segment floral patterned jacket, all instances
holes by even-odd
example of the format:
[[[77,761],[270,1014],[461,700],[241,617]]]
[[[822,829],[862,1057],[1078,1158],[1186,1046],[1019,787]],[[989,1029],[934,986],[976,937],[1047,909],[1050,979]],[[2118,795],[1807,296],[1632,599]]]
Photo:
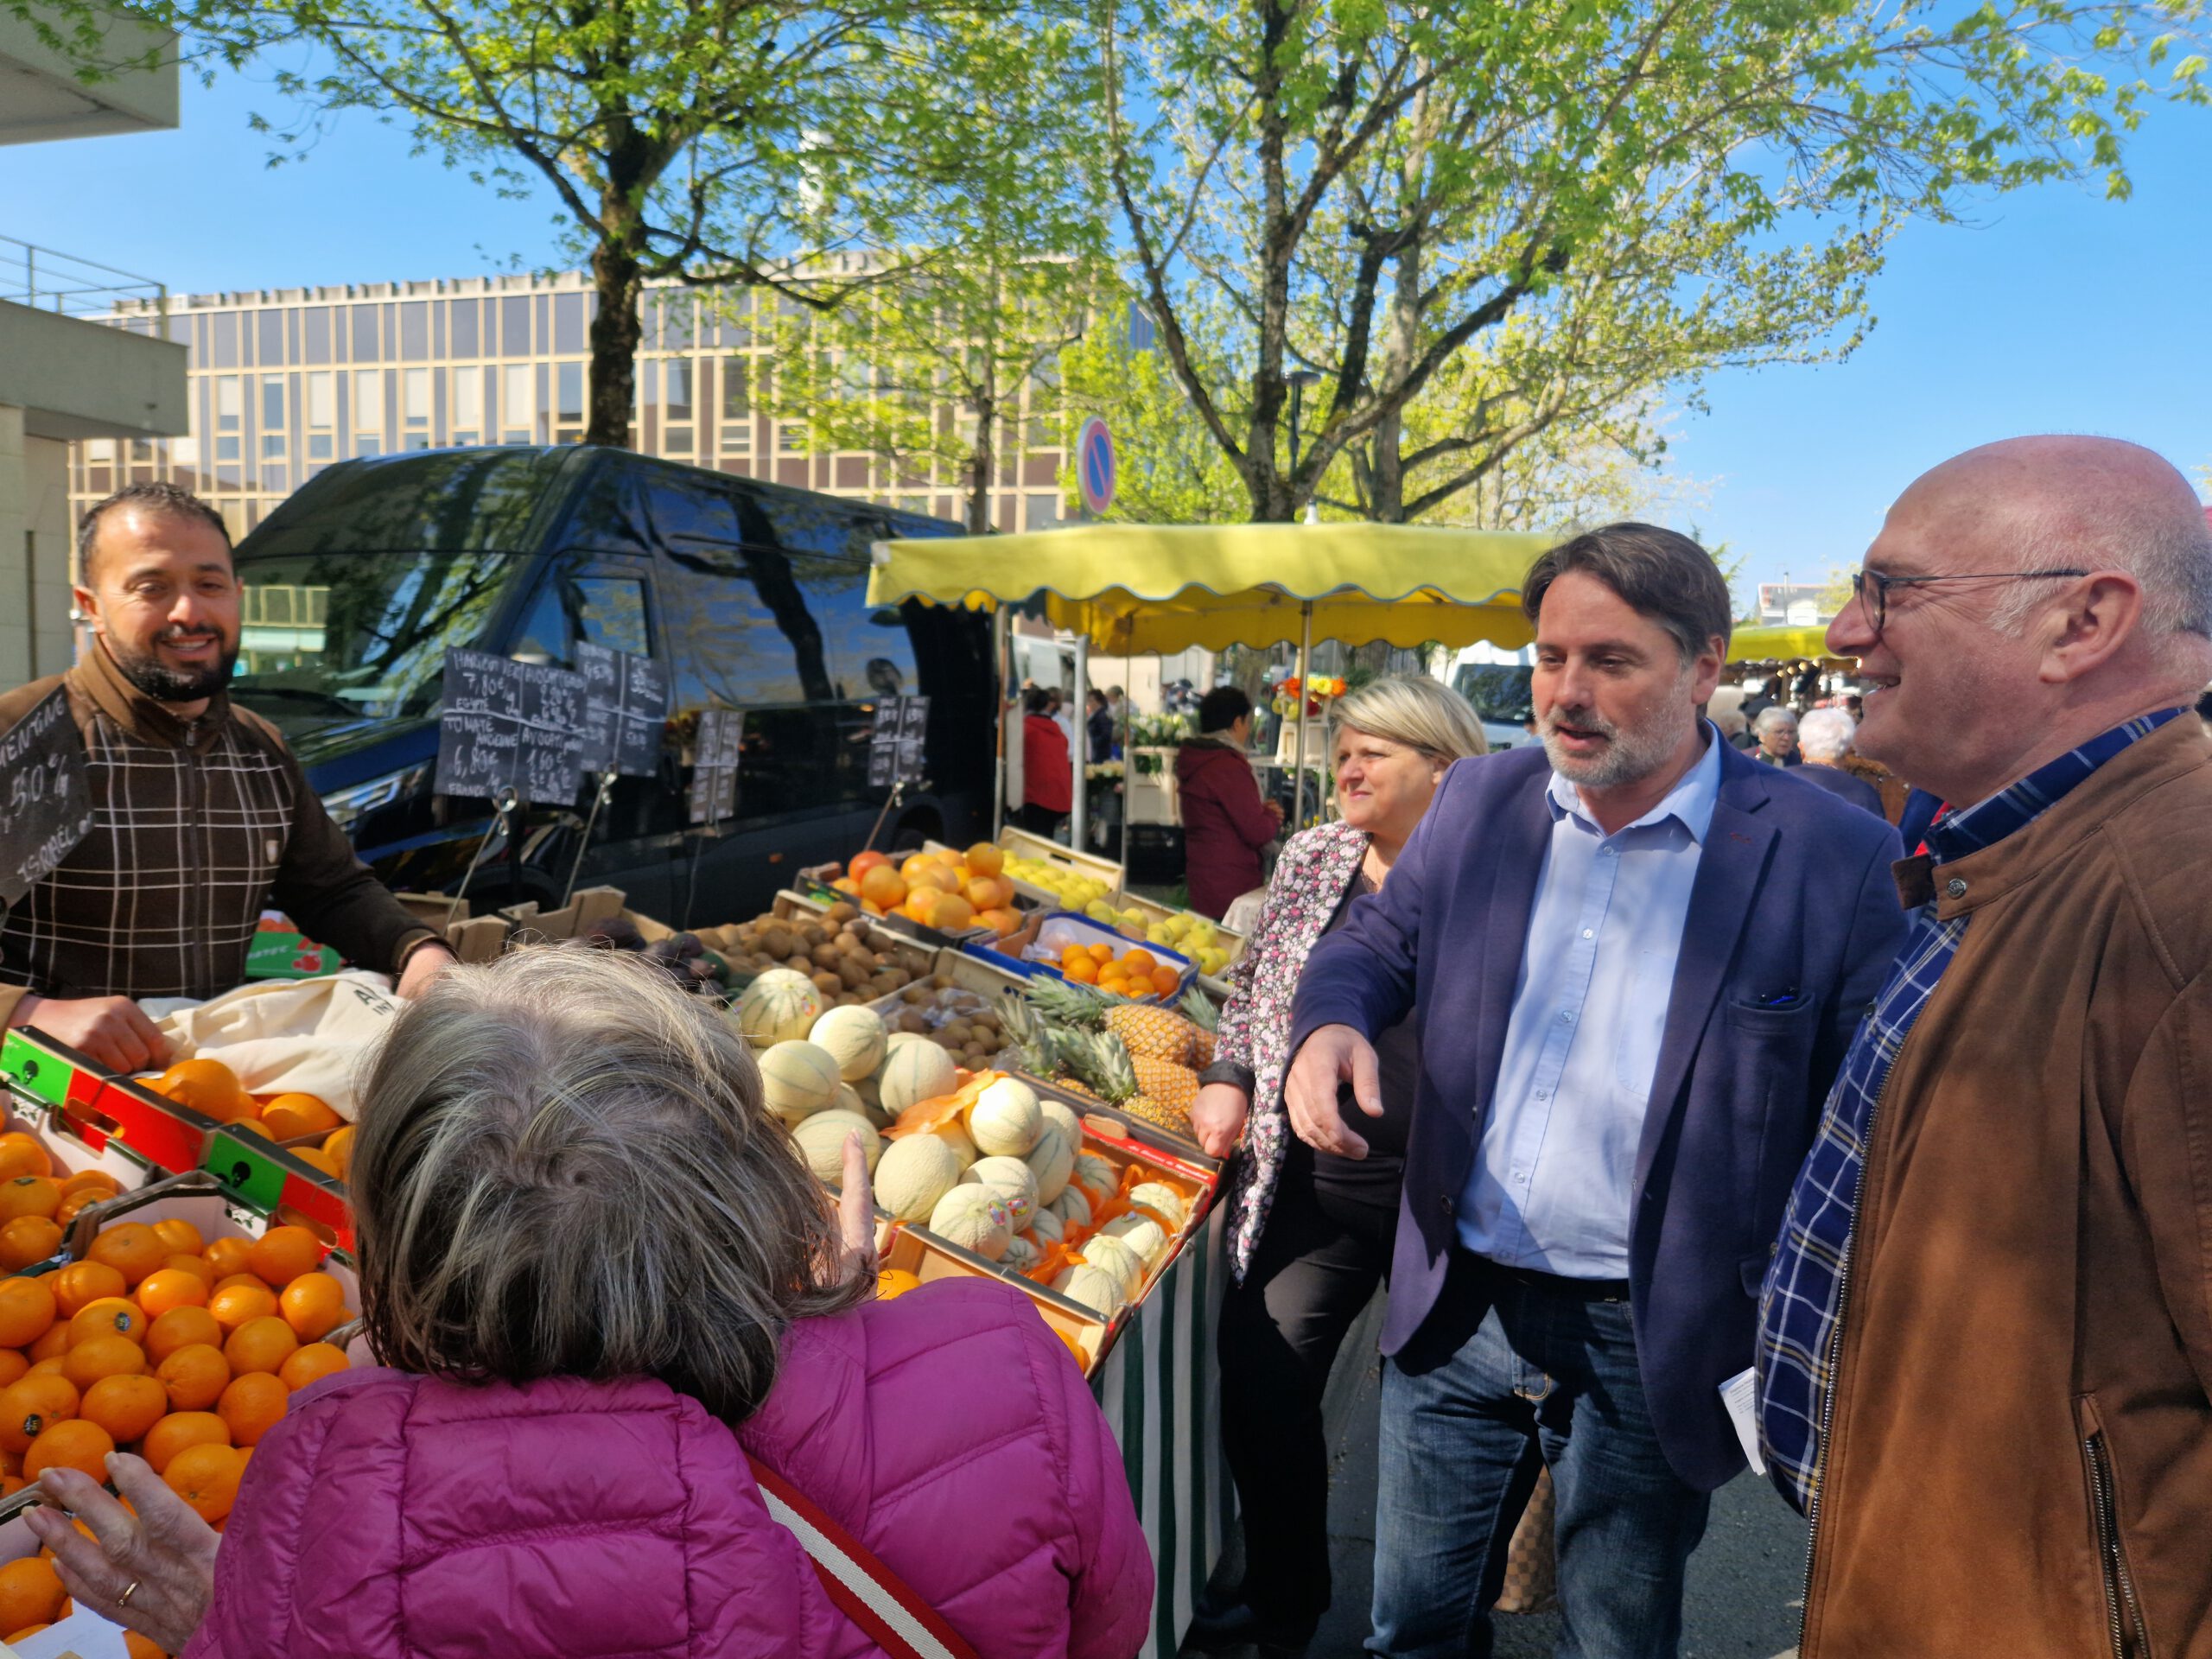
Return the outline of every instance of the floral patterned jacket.
[[[1281,1096],[1294,999],[1306,960],[1357,877],[1370,842],[1367,833],[1338,821],[1300,831],[1286,844],[1267,891],[1260,920],[1231,976],[1232,991],[1221,1016],[1215,1059],[1243,1065],[1254,1074],[1250,1110],[1233,1166],[1228,1247],[1233,1274],[1242,1283],[1265,1224],[1292,1133]]]

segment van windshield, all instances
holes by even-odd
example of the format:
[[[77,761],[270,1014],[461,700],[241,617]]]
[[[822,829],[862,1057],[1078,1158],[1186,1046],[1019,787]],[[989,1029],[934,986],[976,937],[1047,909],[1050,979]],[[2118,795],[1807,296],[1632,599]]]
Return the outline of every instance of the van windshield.
[[[1524,664],[1462,664],[1455,673],[1453,689],[1469,702],[1479,720],[1518,725],[1533,717],[1532,669]]]
[[[290,728],[322,721],[416,716],[430,713],[440,697],[444,652],[451,646],[476,646],[507,585],[531,569],[527,556],[484,551],[393,551],[242,556],[237,563],[242,590],[240,651],[232,696]]]

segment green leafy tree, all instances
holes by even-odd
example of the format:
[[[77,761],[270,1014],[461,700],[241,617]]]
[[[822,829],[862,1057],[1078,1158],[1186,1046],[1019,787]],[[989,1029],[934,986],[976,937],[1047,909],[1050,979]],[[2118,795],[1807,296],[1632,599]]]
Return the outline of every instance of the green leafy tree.
[[[1916,0],[1882,9],[1846,0],[1688,0],[1655,9],[1619,0],[1537,0],[1515,6],[1431,7],[1388,0],[1096,0],[1110,124],[1106,162],[1136,279],[1169,366],[1201,428],[1238,476],[1253,519],[1290,518],[1355,456],[1352,501],[1378,518],[1421,517],[1549,427],[1600,419],[1713,366],[1848,351],[1866,323],[1866,288],[1904,222],[1951,219],[1967,200],[2050,180],[2101,175],[2111,194],[2126,194],[2120,141],[2154,96],[2202,101],[2201,56],[2183,49],[2196,0],[2156,5],[2001,0],[1967,11]],[[1406,441],[1410,410],[1441,380],[1459,376],[1453,421]],[[1294,372],[1319,375],[1300,452],[1290,456],[1282,432]]]

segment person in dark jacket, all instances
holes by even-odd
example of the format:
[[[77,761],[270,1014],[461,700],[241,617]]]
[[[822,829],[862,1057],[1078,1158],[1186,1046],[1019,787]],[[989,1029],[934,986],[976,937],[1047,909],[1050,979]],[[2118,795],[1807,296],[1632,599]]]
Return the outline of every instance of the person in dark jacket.
[[[1032,688],[1025,696],[1023,731],[1024,798],[1019,818],[1024,830],[1050,838],[1071,809],[1072,778],[1068,738],[1051,715],[1055,694],[1042,688]]]
[[[1816,709],[1808,713],[1798,726],[1798,748],[1802,761],[1796,776],[1878,817],[1885,817],[1880,791],[1873,784],[1843,769],[1841,763],[1854,741],[1855,723],[1841,709]]]
[[[1752,760],[1775,767],[1791,768],[1802,765],[1798,747],[1798,721],[1795,714],[1785,707],[1775,704],[1761,711],[1751,724],[1758,746],[1752,753]]]
[[[1114,758],[1116,734],[1114,719],[1106,696],[1093,688],[1086,695],[1086,760],[1093,765]]]
[[[1280,806],[1262,800],[1247,756],[1252,728],[1252,706],[1247,695],[1231,685],[1210,690],[1199,704],[1200,735],[1181,745],[1175,766],[1185,836],[1187,885],[1192,908],[1218,920],[1234,899],[1264,885],[1260,852],[1279,833],[1283,817]]]

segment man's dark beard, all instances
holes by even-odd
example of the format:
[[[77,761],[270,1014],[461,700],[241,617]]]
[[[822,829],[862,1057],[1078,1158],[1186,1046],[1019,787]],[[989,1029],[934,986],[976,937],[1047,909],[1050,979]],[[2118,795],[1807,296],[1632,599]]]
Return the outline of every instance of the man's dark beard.
[[[188,703],[208,698],[224,689],[233,671],[238,650],[235,644],[223,650],[217,659],[196,670],[175,670],[165,665],[151,652],[142,655],[127,652],[109,635],[104,640],[118,669],[136,689],[156,702],[170,704]]]

